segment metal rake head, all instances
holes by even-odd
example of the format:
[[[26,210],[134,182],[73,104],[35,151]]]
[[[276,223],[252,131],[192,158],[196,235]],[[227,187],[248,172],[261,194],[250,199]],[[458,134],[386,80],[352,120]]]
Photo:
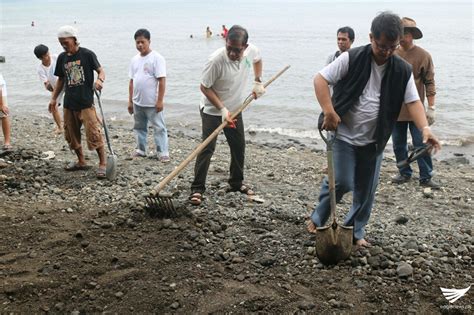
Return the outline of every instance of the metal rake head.
[[[151,193],[145,197],[146,201],[146,210],[151,216],[163,218],[164,217],[175,217],[178,215],[173,200],[173,194],[169,193],[163,193]]]

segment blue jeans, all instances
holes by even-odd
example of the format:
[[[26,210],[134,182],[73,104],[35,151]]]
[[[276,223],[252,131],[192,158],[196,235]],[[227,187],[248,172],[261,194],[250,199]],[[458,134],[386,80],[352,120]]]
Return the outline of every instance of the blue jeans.
[[[404,121],[400,121],[396,123],[392,133],[393,148],[397,163],[408,158],[407,131],[409,128],[412,139],[413,145],[415,149],[422,148],[426,146],[423,142],[422,134],[413,122]],[[419,182],[425,182],[431,179],[433,170],[432,159],[430,155],[426,155],[417,160],[420,175]],[[400,174],[407,177],[411,177],[413,172],[412,168],[409,165],[400,169],[399,170]]]
[[[155,107],[146,107],[134,105],[134,127],[133,129],[136,136],[137,146],[137,152],[141,154],[146,154],[147,138],[147,133],[148,121],[152,126],[154,139],[158,156],[169,156],[168,139],[167,129],[165,124],[163,111],[157,113]]]
[[[370,217],[379,178],[382,157],[382,153],[376,154],[375,144],[371,144],[364,146],[355,146],[336,138],[333,148],[336,198],[337,203],[341,200],[345,193],[352,191],[353,195],[352,205],[344,221],[344,225],[349,226],[353,226],[354,239],[359,240],[364,238],[365,234],[365,227]],[[319,199],[319,203],[311,215],[311,219],[316,226],[321,227],[325,225],[330,215],[330,200],[328,178],[326,177],[323,181],[320,192]]]

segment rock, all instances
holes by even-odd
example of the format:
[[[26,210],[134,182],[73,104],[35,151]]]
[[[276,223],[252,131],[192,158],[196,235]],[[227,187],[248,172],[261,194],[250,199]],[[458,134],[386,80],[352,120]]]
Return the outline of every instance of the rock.
[[[469,253],[469,251],[466,245],[462,244],[459,247],[458,245],[457,252],[457,253],[461,254],[465,254]]]
[[[372,256],[367,259],[367,263],[373,268],[376,269],[380,267],[380,260],[381,262],[380,256]]]
[[[55,309],[57,309],[59,311],[63,311],[64,309],[64,303],[60,302],[55,304]]]
[[[307,301],[304,301],[299,303],[298,308],[301,310],[310,310],[315,308],[316,307],[315,304]]]
[[[167,228],[171,227],[172,223],[173,224],[172,220],[168,219],[164,219],[163,222],[163,228]]]
[[[415,258],[412,262],[412,266],[416,268],[420,268],[425,262],[425,259],[422,257],[419,257]]]
[[[260,259],[259,262],[262,266],[267,266],[265,267],[272,266],[276,261],[276,259],[274,257],[267,255],[266,255]]]
[[[120,291],[115,293],[115,297],[120,298],[122,298],[124,295],[124,293]]]
[[[373,256],[379,255],[383,253],[383,249],[382,248],[377,246],[374,246],[369,249],[369,252],[372,257]]]
[[[179,308],[180,306],[179,302],[175,302],[171,304],[170,307],[170,308],[175,309],[175,310]]]
[[[461,157],[455,157],[447,159],[444,162],[450,165],[456,166],[457,165],[462,165],[462,164],[466,165],[470,164],[470,163],[469,159],[463,156]]]
[[[414,250],[418,250],[418,245],[416,240],[412,239],[410,240],[408,240],[403,246],[403,248],[410,250],[410,249]]]
[[[402,278],[407,278],[412,276],[413,274],[413,267],[409,264],[405,262],[403,262],[399,264],[396,271],[399,277]]]
[[[66,211],[68,213],[72,213],[75,211],[71,208],[67,208]]]
[[[341,302],[334,299],[330,299],[332,300],[329,300],[329,303],[331,307],[335,308],[339,308],[341,306]]]
[[[403,216],[397,216],[395,220],[395,223],[398,224],[402,225],[406,224],[409,220],[407,217]]]
[[[424,188],[423,192],[423,196],[426,198],[433,198],[433,193],[431,188],[427,187],[428,188]]]

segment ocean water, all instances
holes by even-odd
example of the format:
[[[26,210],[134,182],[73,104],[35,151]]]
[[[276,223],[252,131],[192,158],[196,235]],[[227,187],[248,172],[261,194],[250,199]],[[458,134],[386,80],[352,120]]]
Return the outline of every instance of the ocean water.
[[[459,145],[474,142],[473,69],[473,20],[472,1],[373,1],[243,0],[239,1],[143,0],[139,1],[125,0],[79,1],[57,0],[0,0],[0,55],[6,56],[6,63],[0,65],[0,70],[8,83],[9,101],[14,114],[16,110],[46,113],[48,93],[39,82],[36,72],[38,62],[33,53],[33,48],[40,43],[46,44],[54,54],[62,51],[56,37],[57,29],[66,23],[78,28],[81,45],[94,51],[106,72],[106,80],[102,98],[108,114],[127,119],[126,104],[128,97],[128,67],[131,57],[136,54],[133,35],[138,28],[147,28],[151,32],[152,48],[160,52],[167,60],[167,90],[165,98],[166,116],[169,121],[199,128],[198,107],[200,95],[199,87],[201,71],[209,54],[225,44],[221,37],[205,38],[205,30],[208,25],[215,34],[220,33],[221,25],[241,24],[249,30],[250,41],[260,47],[264,63],[264,81],[288,64],[292,67],[268,88],[267,95],[256,101],[245,114],[246,128],[294,137],[318,138],[316,123],[320,110],[315,98],[312,82],[314,76],[323,66],[328,55],[336,50],[336,29],[347,24],[355,29],[356,37],[353,47],[368,44],[371,21],[379,11],[390,10],[400,15],[414,18],[425,36],[415,43],[431,52],[435,66],[437,91],[437,121],[433,128],[444,143]]]

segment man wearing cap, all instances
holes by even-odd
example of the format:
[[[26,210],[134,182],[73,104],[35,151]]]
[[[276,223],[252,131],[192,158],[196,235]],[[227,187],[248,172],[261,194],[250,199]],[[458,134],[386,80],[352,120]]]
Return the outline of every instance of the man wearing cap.
[[[426,116],[430,125],[434,123],[435,119],[435,95],[436,93],[434,75],[434,67],[431,56],[426,50],[414,44],[414,39],[419,39],[423,36],[421,30],[416,26],[416,22],[412,18],[405,17],[402,19],[404,30],[404,35],[400,42],[400,47],[394,52],[412,65],[415,82],[421,102],[424,103],[425,94],[428,101],[428,108],[426,111]],[[425,146],[421,133],[416,127],[412,117],[409,113],[405,104],[403,104],[400,115],[392,133],[393,148],[397,162],[407,159],[408,155],[407,136],[407,130],[410,130],[413,145],[415,149],[421,148]],[[417,160],[419,171],[419,181],[421,186],[439,189],[440,185],[432,179],[433,167],[431,155],[425,155]],[[413,172],[409,165],[399,169],[399,174],[391,178],[392,182],[398,184],[407,183],[411,178]]]
[[[87,143],[89,150],[96,150],[99,157],[99,167],[97,171],[97,178],[101,179],[105,177],[106,163],[104,145],[104,141],[101,132],[101,126],[96,113],[94,105],[94,95],[93,88],[101,92],[105,78],[105,74],[94,52],[84,47],[80,47],[77,38],[77,31],[74,27],[66,25],[59,28],[58,35],[59,42],[65,51],[58,56],[54,75],[58,77],[49,106],[50,111],[57,109],[57,99],[65,84],[64,107],[64,131],[66,140],[73,151],[77,154],[78,162],[72,162],[65,167],[65,171],[74,171],[88,169],[86,163],[81,145],[81,126],[84,125],[86,135]],[[97,78],[94,82],[94,70],[98,74]]]

